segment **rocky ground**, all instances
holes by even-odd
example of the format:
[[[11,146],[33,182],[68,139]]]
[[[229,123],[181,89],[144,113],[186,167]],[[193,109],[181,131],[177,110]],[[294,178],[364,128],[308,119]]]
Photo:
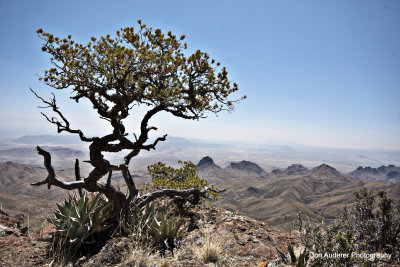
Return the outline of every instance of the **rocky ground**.
[[[265,223],[216,207],[205,207],[191,209],[187,217],[185,226],[187,230],[179,240],[177,249],[162,256],[156,251],[146,248],[136,247],[129,237],[116,237],[109,241],[100,252],[95,255],[82,257],[74,263],[69,263],[69,266],[258,266],[265,266],[279,257],[276,248],[286,252],[288,243],[297,245],[296,236],[266,225]],[[51,265],[50,260],[46,254],[49,248],[48,243],[37,241],[38,237],[46,235],[49,231],[48,227],[43,229],[40,233],[33,235],[28,234],[22,226],[22,216],[11,216],[1,210],[0,223],[1,227],[0,240],[0,266],[36,266]]]
[[[4,211],[0,209],[0,266],[42,266],[46,263],[48,247],[48,244],[43,242],[37,241],[39,234],[29,235],[27,227],[23,227],[24,217],[22,214],[11,216]]]

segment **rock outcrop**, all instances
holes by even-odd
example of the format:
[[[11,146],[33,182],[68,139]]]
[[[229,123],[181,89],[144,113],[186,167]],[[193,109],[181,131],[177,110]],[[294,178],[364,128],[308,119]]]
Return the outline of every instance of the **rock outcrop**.
[[[377,181],[389,184],[400,182],[400,167],[398,167],[393,165],[389,165],[387,166],[381,166],[377,168],[367,167],[359,167],[355,170],[347,174],[348,175],[354,178],[359,179],[366,181]]]
[[[258,174],[262,174],[264,171],[259,165],[253,162],[242,160],[244,161],[241,161],[236,163],[232,163],[227,167],[234,170],[237,170],[246,172],[250,172]]]
[[[216,165],[211,157],[207,156],[206,156],[202,158],[197,165],[197,167],[199,170],[203,170],[209,168],[220,168],[220,167]]]

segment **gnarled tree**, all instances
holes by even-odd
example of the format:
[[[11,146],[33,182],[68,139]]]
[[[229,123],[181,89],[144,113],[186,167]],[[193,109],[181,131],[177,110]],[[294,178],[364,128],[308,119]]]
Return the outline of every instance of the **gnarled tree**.
[[[62,39],[45,32],[41,29],[37,30],[38,37],[44,41],[42,51],[50,54],[52,67],[44,72],[40,80],[52,88],[63,90],[71,90],[71,98],[77,102],[83,99],[89,100],[101,118],[108,121],[112,127],[112,133],[104,136],[88,136],[80,129],[74,129],[56,104],[55,96],[47,100],[32,92],[49,108],[58,116],[50,117],[42,113],[49,122],[56,125],[58,133],[63,132],[79,135],[81,141],[90,143],[90,164],[94,167],[84,180],[80,176],[78,159],[75,167],[76,181],[67,182],[59,179],[51,165],[51,155],[46,151],[37,146],[38,153],[44,157],[44,163],[49,175],[45,180],[32,184],[37,186],[47,184],[49,189],[52,185],[68,190],[76,189],[102,193],[121,208],[133,203],[140,207],[161,196],[185,196],[194,195],[205,196],[205,192],[211,188],[182,190],[163,189],[143,196],[138,196],[138,191],[128,169],[130,161],[142,151],[154,149],[159,142],[166,140],[166,134],[148,143],[149,132],[158,128],[149,125],[150,119],[159,112],[167,112],[177,117],[196,120],[204,118],[206,112],[217,113],[223,110],[233,111],[234,104],[245,97],[234,100],[228,100],[229,95],[238,90],[237,84],[229,81],[226,69],[205,53],[199,50],[187,57],[184,53],[188,45],[182,42],[185,36],[178,38],[169,32],[165,34],[159,29],[153,29],[139,22],[137,31],[132,27],[124,28],[116,32],[115,38],[109,35],[98,38],[91,37],[91,42],[84,44],[75,43],[70,36]],[[136,106],[146,107],[147,111],[141,120],[139,133],[129,135],[124,125],[124,121]],[[111,184],[112,171],[121,171],[129,190],[128,198]],[[119,152],[127,151],[123,161],[118,165],[113,165],[103,157],[103,152]],[[98,181],[109,173],[106,185]]]

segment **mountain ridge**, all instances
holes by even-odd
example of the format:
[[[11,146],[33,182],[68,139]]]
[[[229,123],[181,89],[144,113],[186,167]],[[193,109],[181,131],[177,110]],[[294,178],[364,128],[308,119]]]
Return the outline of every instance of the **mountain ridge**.
[[[209,184],[228,190],[221,195],[221,199],[214,204],[230,210],[241,212],[246,215],[273,225],[281,224],[288,226],[288,222],[282,219],[286,217],[294,219],[299,211],[315,219],[331,220],[341,212],[344,206],[352,202],[353,198],[353,191],[366,187],[376,191],[380,189],[389,190],[392,197],[400,200],[400,183],[394,184],[389,187],[383,183],[358,180],[342,174],[334,168],[326,164],[322,164],[309,170],[301,165],[291,165],[282,172],[274,173],[264,172],[260,174],[227,168],[222,168],[215,164],[213,159],[208,156],[199,161],[199,176],[208,180]],[[44,167],[40,166],[7,162],[0,162],[0,200],[6,208],[34,215],[42,214],[38,207],[43,207],[47,211],[51,211],[55,202],[63,199],[68,192],[55,187],[50,190],[44,187],[32,187],[30,183],[43,179],[47,175]],[[75,180],[73,168],[56,168],[56,174],[66,180]],[[135,177],[138,183],[147,177]],[[288,173],[294,170],[299,170],[299,173]],[[325,215],[319,214],[323,210],[327,210]],[[113,178],[114,183],[119,182]]]
[[[212,167],[199,170],[200,177],[205,178],[210,182],[221,188],[228,188],[228,191],[221,195],[221,199],[215,205],[231,210],[240,212],[256,219],[264,221],[272,225],[281,225],[289,229],[290,223],[282,218],[295,219],[299,211],[315,220],[324,220],[329,222],[341,214],[344,207],[352,203],[354,191],[366,187],[376,192],[380,189],[388,190],[389,188],[383,183],[358,180],[343,174],[328,164],[323,163],[309,170],[300,164],[292,164],[285,169],[256,175],[253,171],[252,175],[242,176],[244,172],[240,169],[226,168],[216,170]],[[400,199],[400,194],[398,189],[394,194],[395,199]],[[320,213],[325,209],[325,214]]]
[[[347,175],[352,177],[356,179],[360,179],[368,181],[376,181],[383,182],[387,184],[396,183],[396,182],[400,182],[400,167],[390,164],[392,165],[385,166],[383,165],[377,168],[373,168],[368,166],[364,167],[361,166],[349,173]]]
[[[400,151],[391,151],[371,149],[358,149],[308,146],[300,144],[290,143],[282,141],[278,142],[269,142],[255,143],[202,140],[173,136],[168,136],[165,142],[159,142],[156,149],[156,153],[151,156],[145,153],[141,154],[134,163],[136,168],[154,163],[154,156],[159,161],[164,161],[168,164],[174,164],[180,159],[188,159],[194,162],[202,155],[211,155],[217,159],[216,163],[222,167],[231,162],[238,162],[244,159],[250,161],[255,162],[265,170],[269,172],[276,169],[283,169],[293,163],[298,163],[309,168],[324,162],[336,168],[344,173],[351,172],[359,166],[380,166],[389,162],[396,165],[400,165]],[[68,139],[52,142],[65,145],[73,142],[72,146],[78,149],[87,149],[76,135],[43,135],[41,136],[30,136],[31,141],[25,143],[38,144],[48,144],[53,138],[64,139]],[[12,137],[7,137],[0,145],[0,149],[2,147],[6,148],[22,146],[23,144],[14,142],[16,138]],[[150,136],[150,138],[156,138],[156,136]],[[32,142],[32,138],[37,138]]]
[[[228,167],[227,165],[227,169],[231,169],[236,170],[248,172],[252,173],[261,174],[265,172],[259,165],[255,163],[250,161],[243,160],[239,162],[232,162]]]

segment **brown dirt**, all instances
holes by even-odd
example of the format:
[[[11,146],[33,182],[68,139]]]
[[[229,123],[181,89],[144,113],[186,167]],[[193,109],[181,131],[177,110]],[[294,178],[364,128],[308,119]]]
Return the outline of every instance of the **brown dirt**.
[[[20,227],[23,223],[23,215],[18,215],[12,216],[1,210],[0,211],[0,266],[43,266],[47,259],[48,243],[41,242],[37,241],[30,237],[25,232],[26,229]]]

